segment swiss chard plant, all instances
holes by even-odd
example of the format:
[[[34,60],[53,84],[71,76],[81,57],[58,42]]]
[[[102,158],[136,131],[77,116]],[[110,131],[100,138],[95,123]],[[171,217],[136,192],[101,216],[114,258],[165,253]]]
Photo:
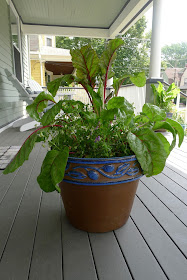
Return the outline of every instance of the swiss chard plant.
[[[85,46],[80,49],[71,50],[72,62],[76,70],[76,75],[66,75],[53,81],[48,84],[48,90],[50,93],[41,92],[31,105],[27,106],[27,111],[32,118],[41,123],[41,127],[37,129],[28,137],[15,157],[5,170],[4,174],[13,172],[27,160],[36,142],[44,142],[49,148],[41,168],[41,172],[37,179],[40,186],[45,192],[51,192],[58,189],[58,185],[63,179],[68,157],[93,158],[102,158],[127,156],[135,154],[140,164],[145,175],[150,176],[160,173],[164,168],[167,157],[175,145],[177,134],[179,138],[179,147],[183,140],[184,134],[183,130],[179,123],[167,118],[164,110],[152,104],[144,104],[141,114],[135,116],[133,106],[123,97],[118,96],[119,90],[122,84],[129,80],[137,86],[144,86],[146,79],[144,73],[127,74],[120,78],[113,80],[113,92],[107,92],[107,80],[114,76],[112,69],[113,62],[116,57],[116,51],[124,43],[120,38],[109,41],[102,55],[98,57],[95,51],[89,46]],[[82,85],[88,95],[91,105],[86,105],[79,101],[71,100],[61,100],[57,103],[54,99],[60,86],[67,84]],[[173,134],[173,139],[171,143],[160,133],[154,131],[160,128],[164,128]],[[53,102],[55,106],[43,113],[49,102]]]

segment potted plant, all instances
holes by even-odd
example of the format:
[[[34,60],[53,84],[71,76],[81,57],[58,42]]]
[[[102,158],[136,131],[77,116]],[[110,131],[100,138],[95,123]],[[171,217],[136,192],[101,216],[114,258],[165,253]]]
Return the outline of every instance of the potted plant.
[[[160,82],[158,82],[158,87],[152,84],[151,86],[153,91],[154,97],[154,105],[155,105],[164,110],[165,110],[166,113],[168,118],[172,118],[173,114],[174,105],[172,101],[173,99],[177,97],[178,93],[180,93],[180,89],[173,83],[169,86],[167,90],[165,90],[164,85]]]
[[[71,50],[72,61],[76,71],[76,76],[66,75],[48,84],[49,93],[41,92],[31,105],[27,106],[27,111],[31,117],[40,122],[42,126],[33,132],[24,143],[16,156],[6,169],[3,174],[13,172],[27,160],[36,142],[42,141],[48,145],[49,149],[44,160],[37,180],[42,190],[46,192],[60,191],[64,202],[66,213],[71,223],[76,227],[83,230],[95,232],[106,232],[120,227],[125,223],[129,216],[139,179],[142,175],[151,176],[160,173],[163,169],[167,158],[170,152],[175,145],[177,133],[179,137],[179,147],[183,141],[184,133],[182,127],[176,122],[167,118],[164,110],[152,104],[145,104],[140,114],[135,116],[133,106],[123,97],[118,97],[119,88],[127,78],[137,86],[143,86],[146,80],[144,73],[127,74],[120,78],[114,80],[113,91],[107,97],[106,90],[107,80],[113,76],[112,64],[116,56],[116,51],[124,42],[120,39],[114,39],[109,42],[100,58],[90,46],[85,46],[80,49]],[[73,83],[82,85],[89,97],[91,106],[72,100],[60,100],[57,104],[54,99],[60,85]],[[173,134],[173,140],[171,145],[161,133],[154,133],[157,128],[165,128]],[[54,102],[54,106],[45,113],[41,114],[49,101]],[[99,84],[98,90],[95,89],[96,80]]]
[[[182,127],[185,132],[186,129],[186,125],[184,115],[183,117],[182,112],[180,112],[175,109],[173,113],[173,115],[172,119],[178,122]]]

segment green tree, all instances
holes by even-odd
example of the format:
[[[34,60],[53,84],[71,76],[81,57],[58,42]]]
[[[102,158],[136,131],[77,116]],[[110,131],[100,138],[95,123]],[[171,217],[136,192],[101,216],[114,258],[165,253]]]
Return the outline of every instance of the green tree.
[[[149,52],[150,44],[151,32],[145,35],[144,34],[146,27],[146,20],[144,16],[140,20],[135,23],[135,25],[130,28],[123,36],[118,36],[124,40],[124,45],[118,50],[117,57],[114,64],[114,71],[117,77],[119,77],[126,73],[131,73],[141,71],[145,71],[148,75],[149,65]],[[85,38],[77,37],[70,38],[66,37],[56,37],[56,46],[60,48],[69,49],[80,47],[84,45],[89,44],[95,49],[98,55],[102,53],[106,43],[106,39]]]
[[[182,43],[173,44],[164,46],[162,49],[162,60],[165,61],[168,67],[173,66],[173,67],[184,68],[187,61],[187,43],[185,42],[180,42]]]
[[[106,39],[87,38],[79,37],[72,37],[74,38],[68,37],[63,37],[60,36],[56,37],[56,45],[58,48],[69,49],[80,48],[85,45],[90,44],[96,51],[99,56],[103,51],[106,40]]]
[[[149,70],[150,52],[151,32],[148,33],[144,35],[144,34],[146,27],[146,19],[147,18],[143,17],[138,21],[122,36],[121,37],[124,41],[124,45],[119,50],[117,54],[117,58],[114,65],[116,76],[119,77],[128,72],[129,73],[137,72],[139,71],[143,71],[148,75]]]

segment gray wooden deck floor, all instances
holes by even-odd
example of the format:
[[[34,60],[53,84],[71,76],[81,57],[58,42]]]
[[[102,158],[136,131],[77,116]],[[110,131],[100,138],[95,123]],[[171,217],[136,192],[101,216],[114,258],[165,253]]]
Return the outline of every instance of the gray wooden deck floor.
[[[66,219],[63,206],[60,197],[57,193],[48,194],[42,193],[36,182],[36,177],[40,171],[41,163],[45,155],[45,150],[37,144],[28,161],[17,172],[5,176],[0,173],[0,280],[7,280],[98,280],[160,280],[164,279],[179,280],[187,280],[187,137],[180,150],[175,147],[162,174],[149,178],[143,177],[139,185],[131,215],[126,225],[116,231],[103,234],[86,233],[73,228]],[[20,145],[30,132],[21,133],[11,128],[0,134],[0,146]]]

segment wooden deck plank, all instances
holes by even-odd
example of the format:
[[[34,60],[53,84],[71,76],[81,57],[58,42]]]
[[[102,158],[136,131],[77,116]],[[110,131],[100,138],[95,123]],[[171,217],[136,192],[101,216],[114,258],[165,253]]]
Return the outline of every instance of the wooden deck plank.
[[[137,192],[137,195],[155,218],[158,222],[168,234],[178,247],[181,251],[187,258],[187,238],[181,238],[183,235],[183,237],[187,236],[187,228],[162,202],[148,189],[145,185],[140,182]]]
[[[180,168],[173,163],[168,160],[167,161],[166,166],[174,172],[178,174],[187,179],[187,172],[182,171]]]
[[[134,205],[132,209],[131,216],[136,225],[139,230],[154,254],[162,268],[165,273],[170,280],[183,280],[187,279],[187,263],[186,259],[183,254],[179,251],[177,247],[173,242],[168,236],[168,235],[162,228],[151,214],[138,198],[135,198]]]
[[[185,156],[187,152],[186,153],[183,149],[182,151],[181,148],[180,149],[177,145],[173,150],[174,152],[180,155],[181,155]],[[187,141],[186,144],[184,145],[187,145]]]
[[[172,170],[166,166],[163,171],[162,173],[172,180],[176,183],[182,187],[187,190],[187,178],[185,178],[179,174],[177,173],[175,172],[177,171]]]
[[[179,150],[185,153],[187,153],[187,144],[186,137],[184,137],[184,140],[181,146],[179,148],[178,146],[178,141],[176,147],[175,145],[175,150]]]
[[[174,149],[174,151],[173,149],[171,153],[172,157],[176,158],[182,162],[184,162],[184,163],[187,167],[187,160],[186,153],[182,152],[182,154],[179,154],[178,152],[179,150]]]
[[[115,231],[116,236],[128,264],[133,275],[134,279],[143,280],[162,280],[167,279],[163,271],[148,246],[133,222],[130,217],[126,225]]]
[[[168,156],[170,157],[166,160],[170,163],[171,162],[172,164],[182,171],[182,172],[187,173],[187,167],[185,163],[173,156]]]
[[[26,132],[20,132],[18,128],[9,128],[1,133],[0,134],[0,146],[13,146],[11,145],[17,146],[21,146],[26,138],[35,130],[24,131]]]
[[[163,174],[162,173],[155,176],[154,175],[154,179],[164,186],[167,189],[172,193],[186,205],[187,205],[187,190],[183,188],[178,184],[176,183],[172,180]]]
[[[106,233],[89,233],[92,249],[95,261],[97,271],[99,278],[99,280],[113,280],[117,278],[119,280],[131,280],[132,278],[119,246],[113,232],[110,232]]]
[[[8,137],[8,135],[12,135],[13,137],[13,134],[11,130],[8,129],[4,130],[4,131],[0,133],[0,146],[4,146],[4,141],[5,143]]]
[[[8,132],[4,131],[0,134],[0,145],[3,146],[9,146],[12,144],[10,143],[16,142],[21,143],[20,139],[22,139],[23,138],[25,134],[22,135],[18,130],[19,129],[15,129],[14,133],[13,131],[12,133],[12,129],[7,129],[7,131]],[[6,135],[5,133],[6,132]]]
[[[10,232],[16,216],[19,208],[19,204],[22,198],[23,194],[24,191],[26,187],[37,157],[40,147],[40,145],[38,145],[31,154],[30,157],[30,161],[25,162],[23,166],[21,167],[14,180],[14,183],[8,191],[3,201],[0,206],[0,223],[1,227],[0,234],[0,259],[2,255]]]
[[[38,216],[40,206],[41,196],[41,191],[36,181],[36,177],[39,173],[42,162],[46,152],[42,152],[35,162],[35,164],[30,177],[22,200],[12,229],[1,261],[0,268],[0,279],[15,279],[24,280],[28,278],[31,257]]]
[[[14,181],[14,179],[16,176],[19,170],[19,169],[13,173],[7,174],[5,177],[2,173],[3,176],[0,176],[0,204],[1,204],[6,194]]]
[[[141,180],[149,190],[153,192],[159,200],[163,202],[172,212],[177,217],[187,226],[187,207],[175,196],[165,188],[157,181],[153,178],[149,177],[150,178],[146,178],[145,175]]]
[[[71,226],[66,217],[64,208],[62,205],[62,233],[63,255],[63,266],[64,280],[98,280],[95,268],[91,250],[87,233],[83,231],[76,229],[72,226]]]
[[[176,145],[174,149],[176,150],[180,149],[182,151],[186,153],[187,151],[187,137],[185,136],[183,140],[183,142],[179,148],[178,146],[179,140],[177,136],[177,138]],[[173,138],[171,133],[167,133],[165,134],[164,132],[164,136],[171,142],[173,139]]]
[[[34,280],[38,279],[43,280],[59,280],[63,279],[62,272],[62,253],[61,230],[61,205],[62,201],[59,194],[56,192],[51,193],[43,193],[40,211],[37,229],[34,247],[29,278],[29,280]]]

